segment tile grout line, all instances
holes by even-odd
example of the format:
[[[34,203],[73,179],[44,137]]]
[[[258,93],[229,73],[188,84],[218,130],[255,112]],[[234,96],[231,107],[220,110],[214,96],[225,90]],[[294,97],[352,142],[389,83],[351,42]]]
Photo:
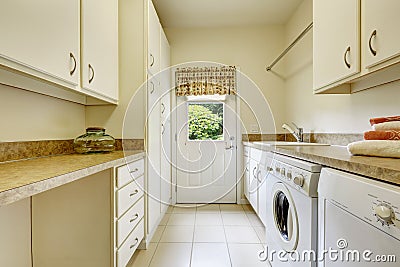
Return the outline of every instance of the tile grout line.
[[[223,223],[222,212],[220,208],[220,214],[222,222],[223,230],[224,230],[225,240],[226,248],[227,246],[228,255],[231,267],[233,266],[231,255],[229,248],[228,240],[227,238],[225,226],[224,221]]]
[[[190,256],[190,260],[189,265],[190,267],[192,266],[192,262],[194,249],[194,244],[195,232],[196,228],[197,214],[197,205],[196,207],[195,214],[195,218],[194,223],[192,237],[192,246]]]

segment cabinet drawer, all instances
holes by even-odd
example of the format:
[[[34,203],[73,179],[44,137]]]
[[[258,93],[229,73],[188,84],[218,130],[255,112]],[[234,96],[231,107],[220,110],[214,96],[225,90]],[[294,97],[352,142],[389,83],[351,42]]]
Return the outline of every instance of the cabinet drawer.
[[[133,207],[129,209],[127,213],[121,218],[117,221],[117,247],[120,247],[122,243],[126,238],[130,232],[134,229],[136,225],[140,222],[144,215],[144,198],[141,198]]]
[[[144,177],[142,176],[137,179],[121,189],[117,191],[116,212],[116,217],[119,217],[126,211],[138,200],[143,196],[144,181]]]
[[[117,267],[126,267],[127,264],[137,248],[144,236],[144,224],[142,219],[141,221],[127,239],[121,247],[117,252]]]
[[[117,168],[116,186],[119,188],[135,179],[144,174],[144,159],[143,159],[136,161],[123,166]]]

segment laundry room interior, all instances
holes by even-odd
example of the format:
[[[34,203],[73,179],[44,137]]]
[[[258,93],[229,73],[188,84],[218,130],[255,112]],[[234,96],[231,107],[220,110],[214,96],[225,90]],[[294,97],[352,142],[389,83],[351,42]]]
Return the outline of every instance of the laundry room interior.
[[[398,33],[400,1],[392,0],[184,0],[13,0],[0,3],[0,110],[4,115],[0,136],[0,266],[25,267],[170,267],[215,266],[219,267],[288,266],[308,267],[349,266],[398,266],[400,258],[400,38]]]

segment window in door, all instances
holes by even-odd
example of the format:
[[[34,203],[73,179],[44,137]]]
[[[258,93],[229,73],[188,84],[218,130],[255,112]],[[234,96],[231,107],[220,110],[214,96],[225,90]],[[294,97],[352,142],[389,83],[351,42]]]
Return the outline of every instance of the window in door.
[[[222,141],[224,140],[223,129],[224,103],[203,103],[195,102],[193,103],[188,103],[188,141],[215,140]]]

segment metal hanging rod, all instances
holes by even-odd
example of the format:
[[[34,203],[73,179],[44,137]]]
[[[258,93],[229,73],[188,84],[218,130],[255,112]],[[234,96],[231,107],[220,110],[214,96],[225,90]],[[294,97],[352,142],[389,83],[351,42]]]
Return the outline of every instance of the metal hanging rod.
[[[289,51],[298,41],[302,39],[307,32],[313,27],[313,22],[311,22],[306,29],[304,29],[302,33],[284,50],[270,65],[266,67],[266,71],[271,71],[271,70],[274,66],[274,65],[280,61],[282,57],[286,55]]]

